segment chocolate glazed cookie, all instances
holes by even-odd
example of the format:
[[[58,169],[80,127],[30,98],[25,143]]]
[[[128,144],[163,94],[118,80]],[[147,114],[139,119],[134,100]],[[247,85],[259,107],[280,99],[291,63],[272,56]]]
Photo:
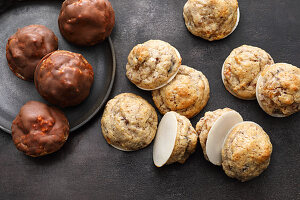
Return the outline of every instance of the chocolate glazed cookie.
[[[35,85],[38,91],[42,97],[51,103],[58,106],[62,107],[66,107],[78,105],[88,97],[92,85],[94,80],[94,74],[92,66],[88,62],[81,54],[71,52],[62,50],[59,50],[49,54],[42,59],[38,65],[35,72]]]
[[[58,20],[59,28],[61,33],[68,41],[77,45],[87,46],[91,46],[105,40],[111,33],[114,26],[115,20],[115,16],[113,8],[108,0],[65,0],[62,6]]]
[[[14,73],[18,77],[24,80],[32,81],[34,76],[35,69],[40,60],[46,55],[51,52],[57,50],[58,46],[58,39],[52,31],[46,27],[41,25],[30,25],[20,29],[14,34],[9,38],[6,47],[6,56],[8,64],[10,68]]]
[[[19,150],[30,156],[35,157],[41,156],[52,153],[60,149],[66,141],[68,137],[69,133],[69,125],[68,121],[63,112],[56,108],[52,107],[40,102],[34,101],[29,101],[21,108],[19,113],[16,117],[12,124],[12,137],[13,141],[17,148]]]

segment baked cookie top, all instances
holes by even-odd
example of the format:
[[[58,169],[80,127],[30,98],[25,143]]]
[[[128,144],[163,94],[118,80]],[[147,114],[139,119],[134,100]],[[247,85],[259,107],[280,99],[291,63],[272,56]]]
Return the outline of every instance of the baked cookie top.
[[[257,99],[260,105],[265,112],[273,116],[281,117],[290,115],[299,111],[300,109],[300,69],[290,64],[282,63],[277,63],[266,68],[261,74],[258,81],[257,88]]]
[[[140,149],[145,147],[150,144],[156,134],[158,121],[156,112],[154,108],[145,100],[141,97],[131,93],[123,93],[118,95],[109,101],[106,106],[101,120],[102,133],[107,142],[116,148],[121,150],[128,151],[132,151]]]
[[[210,41],[217,40],[224,38],[230,34],[234,29],[237,23],[238,17],[238,4],[237,0],[188,0],[184,7],[183,11],[183,15],[185,20],[186,27],[193,35],[198,36]]]
[[[209,98],[209,94],[210,90],[208,81],[206,77],[201,72],[187,66],[181,65],[177,74],[171,82],[165,86],[159,89],[152,91],[153,100],[155,104],[161,113],[164,114],[170,111],[174,111],[189,118],[193,117],[200,112],[207,103]]]
[[[222,70],[222,76],[223,82],[226,88],[230,93],[239,98],[248,100],[256,98],[256,86],[258,77],[261,71],[265,69],[266,66],[274,64],[272,57],[265,51],[257,47],[247,45],[243,45],[234,49],[227,58],[224,63]]]
[[[169,82],[176,74],[181,64],[181,59],[180,55],[176,49],[168,43],[160,40],[150,40],[142,44],[139,44],[133,48],[128,57],[128,62],[126,66],[126,74],[129,80],[141,89],[150,90],[156,89],[163,86]]]
[[[218,109],[214,111],[209,111],[205,113],[204,117],[201,118],[196,125],[196,129],[197,133],[199,136],[200,143],[203,151],[204,156],[206,160],[209,160],[206,153],[206,144],[209,132],[213,125],[220,116],[227,112],[231,111],[233,110],[229,108],[225,108],[223,109]]]
[[[272,151],[272,145],[270,141],[269,137],[261,127],[256,124],[252,122],[244,122],[235,126],[228,135],[223,147],[222,152],[222,165],[224,170],[227,175],[233,178],[236,178],[242,181],[246,181],[251,179],[259,175],[267,168],[269,164]]]
[[[175,112],[176,117],[177,121],[177,134],[174,148],[172,153],[168,161],[167,160],[167,164],[172,164],[170,163],[178,162],[182,164],[186,161],[191,154],[194,153],[195,149],[196,149],[198,136],[195,130],[190,122],[191,121],[184,116],[183,116]]]

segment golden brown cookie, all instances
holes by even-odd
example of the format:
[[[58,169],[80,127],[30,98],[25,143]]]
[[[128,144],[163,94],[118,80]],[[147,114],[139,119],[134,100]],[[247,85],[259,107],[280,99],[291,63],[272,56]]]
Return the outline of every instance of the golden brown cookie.
[[[247,100],[251,100],[256,99],[256,83],[261,71],[265,69],[266,66],[274,64],[272,57],[266,52],[260,48],[247,45],[243,45],[234,49],[227,58],[224,63],[222,70],[222,79],[226,89],[232,94],[237,97],[241,99]]]
[[[285,117],[297,112],[300,110],[300,69],[292,65],[284,63],[277,63],[266,68],[261,74],[258,80],[257,85],[257,89],[256,93],[258,102],[261,108],[268,114],[275,117]]]
[[[157,128],[158,121],[156,112],[154,108],[145,100],[141,97],[131,93],[123,93],[118,95],[109,101],[106,106],[102,117],[101,122],[102,133],[107,142],[114,147],[120,150],[127,151],[131,151],[138,150],[145,147],[149,145],[155,136]]]
[[[232,33],[238,24],[239,18],[239,13],[238,4],[237,0],[188,0],[183,9],[183,14],[186,26],[189,31],[194,35],[210,41],[223,39]]]
[[[150,40],[142,44],[139,44],[133,48],[128,57],[128,62],[126,66],[126,74],[129,80],[133,83],[138,87],[145,90],[152,90],[157,89],[165,85],[172,80],[178,71],[181,64],[181,59],[180,55],[176,49],[168,43],[160,40]]]
[[[162,114],[164,114],[170,111],[174,111],[189,118],[191,118],[200,112],[204,108],[207,103],[209,99],[209,94],[210,90],[208,81],[206,77],[201,72],[187,66],[181,65],[177,74],[171,82],[165,86],[157,90],[152,91],[153,100],[156,106]]]
[[[236,178],[242,182],[247,181],[253,178],[258,176],[267,168],[269,164],[272,151],[272,145],[270,141],[269,137],[263,129],[258,125],[252,122],[243,122],[238,124],[231,130],[226,139],[222,151],[222,167],[225,172],[229,177]]]

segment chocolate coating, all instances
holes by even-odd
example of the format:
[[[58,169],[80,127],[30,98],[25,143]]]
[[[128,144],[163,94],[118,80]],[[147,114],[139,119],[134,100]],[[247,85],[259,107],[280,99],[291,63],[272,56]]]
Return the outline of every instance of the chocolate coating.
[[[34,77],[35,68],[39,62],[43,57],[49,53],[58,49],[58,39],[52,31],[46,27],[42,25],[30,25],[20,29],[14,34],[9,38],[6,47],[6,56],[9,67],[14,72],[16,76],[24,80],[32,81]]]
[[[59,28],[61,33],[68,41],[77,45],[90,46],[94,45],[104,40],[110,35],[114,26],[115,20],[115,16],[113,8],[108,0],[65,0],[62,6],[58,20]]]
[[[12,139],[18,150],[23,152],[29,156],[36,157],[41,156],[52,153],[60,149],[66,141],[68,137],[69,133],[69,125],[68,121],[63,112],[56,108],[52,107],[40,102],[34,101],[29,101],[21,108],[19,113],[14,120],[11,127],[12,131]]]
[[[79,104],[88,97],[92,85],[94,80],[94,74],[92,66],[88,62],[81,54],[71,52],[62,50],[58,50],[49,54],[42,59],[36,68],[34,81],[37,89],[41,96],[52,104],[57,105],[61,107],[65,107],[74,106]]]

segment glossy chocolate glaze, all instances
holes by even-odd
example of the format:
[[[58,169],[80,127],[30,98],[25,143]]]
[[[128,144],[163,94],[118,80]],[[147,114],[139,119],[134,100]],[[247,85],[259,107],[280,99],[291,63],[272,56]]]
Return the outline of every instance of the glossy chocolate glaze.
[[[6,47],[6,56],[9,67],[14,72],[16,76],[24,80],[32,81],[34,77],[34,72],[37,65],[42,58],[49,53],[58,49],[58,39],[52,31],[46,27],[42,25],[30,25],[20,29],[14,34],[9,38]]]
[[[52,107],[40,102],[34,101],[30,101],[21,107],[19,114],[16,117],[12,124],[12,138],[18,150],[22,151],[27,155],[34,157],[41,156],[52,153],[60,149],[66,141],[68,137],[69,133],[69,125],[68,121],[63,112],[56,108]]]
[[[41,96],[51,103],[58,106],[63,107],[74,106],[79,104],[88,97],[92,85],[94,80],[94,74],[92,66],[88,62],[81,54],[74,53],[67,51],[59,50],[49,54],[42,59],[38,65],[35,72],[35,85],[37,89]]]
[[[114,26],[115,20],[115,16],[113,8],[108,0],[66,0],[62,5],[58,20],[59,28],[61,33],[68,41],[77,45],[90,46],[94,45],[104,40],[110,35]]]

